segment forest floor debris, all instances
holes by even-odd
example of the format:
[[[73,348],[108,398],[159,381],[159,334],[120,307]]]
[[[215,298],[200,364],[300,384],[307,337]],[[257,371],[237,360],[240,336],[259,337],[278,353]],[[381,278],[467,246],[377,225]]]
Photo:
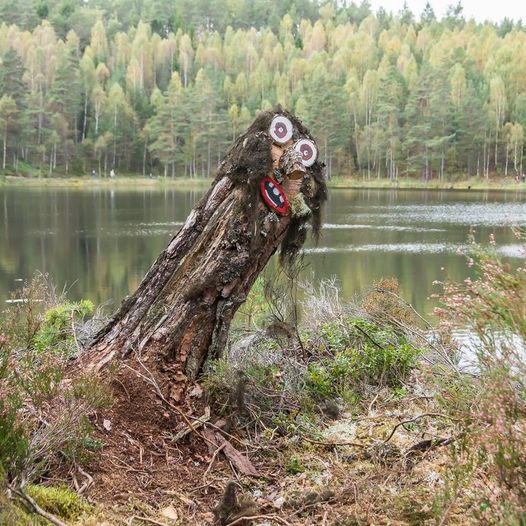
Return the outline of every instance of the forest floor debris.
[[[317,293],[307,294],[301,324],[287,297],[268,290],[259,281],[239,314],[229,350],[224,357],[209,364],[207,375],[193,388],[191,404],[182,412],[162,394],[168,391],[152,363],[132,359],[112,372],[108,386],[89,378],[65,379],[63,365],[82,348],[75,332],[93,311],[89,305],[68,303],[48,292],[42,278],[22,290],[25,302],[11,305],[4,315],[0,332],[0,406],[1,424],[0,523],[8,525],[63,523],[76,526],[157,524],[168,525],[375,525],[512,524],[522,514],[525,448],[522,437],[526,424],[523,354],[526,327],[517,312],[523,312],[526,295],[526,271],[509,269],[491,254],[478,251],[479,278],[462,284],[446,283],[439,329],[430,333],[426,324],[397,294],[397,284],[389,279],[375,284],[359,304],[341,305],[336,284],[327,281]],[[454,365],[459,355],[451,334],[454,323],[469,320],[473,331],[486,335],[478,350],[479,371],[463,373]],[[489,336],[494,329],[500,338]]]

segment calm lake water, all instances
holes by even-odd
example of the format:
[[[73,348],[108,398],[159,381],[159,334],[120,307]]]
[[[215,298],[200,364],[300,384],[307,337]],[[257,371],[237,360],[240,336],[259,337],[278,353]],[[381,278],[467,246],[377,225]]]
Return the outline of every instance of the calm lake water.
[[[517,264],[525,257],[509,226],[516,223],[526,227],[526,192],[482,192],[383,190],[331,190],[325,216],[325,229],[319,246],[307,245],[305,260],[309,267],[307,274],[316,280],[333,276],[339,280],[344,299],[369,287],[373,281],[383,277],[397,277],[402,295],[423,314],[429,314],[435,302],[428,297],[438,289],[432,282],[448,276],[459,280],[469,275],[465,260],[455,252],[466,246],[470,230],[474,229],[477,240],[486,242],[492,233],[496,236],[498,251]],[[0,305],[21,285],[19,280],[31,277],[36,270],[47,272],[59,289],[68,288],[70,298],[90,298],[98,304],[112,299],[115,304],[136,288],[147,269],[180,226],[203,191],[166,189],[132,190],[0,187]]]

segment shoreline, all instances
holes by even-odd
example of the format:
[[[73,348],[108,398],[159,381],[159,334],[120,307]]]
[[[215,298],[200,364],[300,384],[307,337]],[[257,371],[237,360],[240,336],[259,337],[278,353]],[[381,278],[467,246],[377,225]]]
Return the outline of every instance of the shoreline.
[[[517,182],[509,178],[502,181],[493,179],[488,180],[476,178],[468,179],[454,182],[433,180],[426,182],[409,178],[399,179],[393,182],[384,179],[378,180],[367,180],[350,178],[336,177],[328,182],[329,188],[348,189],[403,190],[431,190],[464,191],[526,191],[526,183],[521,182]]]
[[[94,179],[88,176],[84,177],[63,177],[41,178],[29,178],[9,176],[0,179],[0,186],[23,187],[64,187],[84,189],[88,188],[135,187],[149,188],[170,187],[201,188],[209,186],[214,179],[194,179],[186,178],[170,179],[161,177],[157,178],[126,176],[111,178],[98,178]]]
[[[214,178],[178,178],[174,179],[161,177],[153,178],[138,176],[126,176],[111,178],[71,177],[30,178],[11,176],[0,177],[0,186],[23,187],[37,188],[38,187],[87,189],[92,188],[143,188],[156,189],[160,187],[179,188],[205,188],[212,184]],[[474,179],[454,182],[436,181],[425,182],[411,179],[400,179],[395,182],[384,180],[367,180],[344,177],[336,177],[328,181],[328,188],[333,189],[358,190],[413,190],[470,191],[513,191],[526,192],[526,182],[517,182],[509,178],[503,181]]]

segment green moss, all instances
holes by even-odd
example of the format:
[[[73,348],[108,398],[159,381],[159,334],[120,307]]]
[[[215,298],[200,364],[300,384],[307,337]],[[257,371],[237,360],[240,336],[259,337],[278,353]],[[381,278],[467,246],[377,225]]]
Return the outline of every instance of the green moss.
[[[92,512],[93,508],[90,504],[77,494],[65,487],[41,486],[31,485],[26,487],[27,493],[46,511],[59,517],[70,521],[78,519],[83,514]]]
[[[12,502],[4,502],[0,501],[0,524],[3,526],[48,526],[50,523],[43,518],[28,512],[21,506]]]
[[[291,456],[288,460],[285,466],[285,471],[290,474],[293,475],[305,472],[305,466],[303,466],[301,462],[296,456]]]

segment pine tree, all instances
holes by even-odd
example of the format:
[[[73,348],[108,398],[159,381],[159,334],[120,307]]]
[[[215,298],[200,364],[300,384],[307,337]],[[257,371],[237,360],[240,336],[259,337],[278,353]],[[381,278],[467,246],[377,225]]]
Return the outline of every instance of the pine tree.
[[[2,57],[1,59],[0,76],[0,95],[5,95],[9,96],[15,100],[18,109],[22,110],[24,106],[24,100],[26,92],[26,87],[23,78],[25,68],[20,58],[17,53],[13,48],[9,47]]]
[[[0,136],[3,144],[2,157],[2,169],[5,170],[6,168],[8,140],[16,122],[16,117],[17,109],[15,100],[11,97],[7,95],[3,95],[0,99]]]
[[[176,163],[181,157],[181,153],[183,141],[183,135],[181,121],[182,92],[183,88],[178,73],[173,73],[166,95],[152,94],[152,102],[155,108],[155,114],[148,122],[150,135],[156,139],[149,145],[149,149],[153,156],[162,163],[164,170],[164,175],[167,176],[170,168],[172,178],[175,177],[175,169]]]
[[[81,87],[79,61],[73,49],[66,49],[64,53],[60,58],[54,74],[50,90],[48,95],[50,110],[55,113],[58,113],[62,115],[69,130],[67,136],[77,143],[78,137],[78,119],[81,109]]]
[[[405,88],[403,78],[399,71],[394,65],[390,65],[387,71],[379,80],[377,117],[378,135],[380,142],[377,147],[380,153],[381,164],[385,165],[387,176],[391,180],[396,179],[401,159],[402,123],[402,109],[405,104]]]

